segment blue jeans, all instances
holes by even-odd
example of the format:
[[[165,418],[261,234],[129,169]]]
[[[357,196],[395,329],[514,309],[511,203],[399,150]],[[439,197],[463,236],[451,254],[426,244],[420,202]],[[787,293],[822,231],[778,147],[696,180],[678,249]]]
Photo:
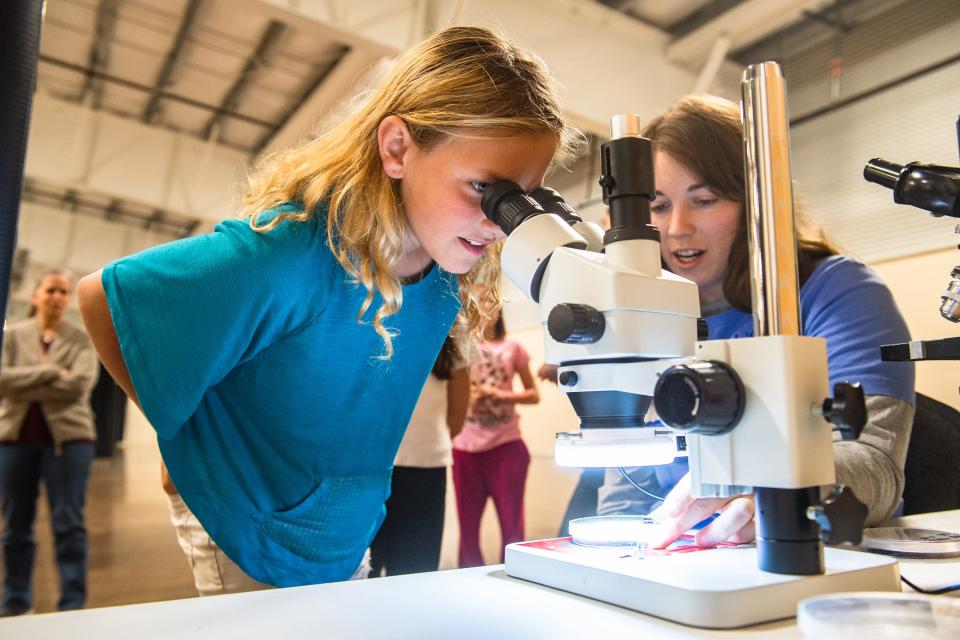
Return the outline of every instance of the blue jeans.
[[[60,575],[61,595],[57,606],[61,610],[82,608],[86,602],[87,536],[83,514],[87,483],[95,446],[89,442],[69,442],[63,444],[61,456],[55,456],[52,445],[38,444],[7,444],[0,446],[0,506],[3,518],[3,547],[6,571],[4,583],[3,606],[10,610],[25,611],[32,607],[32,577],[36,546],[33,530],[41,477],[45,483],[55,540],[56,559]]]

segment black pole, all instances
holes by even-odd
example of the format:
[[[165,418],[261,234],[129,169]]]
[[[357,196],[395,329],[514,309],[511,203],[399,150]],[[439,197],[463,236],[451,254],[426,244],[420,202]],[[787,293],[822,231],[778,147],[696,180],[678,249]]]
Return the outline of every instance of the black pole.
[[[824,573],[823,546],[820,537],[820,528],[816,521],[807,517],[807,508],[821,504],[819,487],[792,489],[762,488],[758,487],[754,491],[757,515],[756,543],[760,569],[772,573],[799,575],[816,575]]]
[[[0,3],[0,85],[3,89],[0,93],[0,318],[5,318],[13,255],[15,250],[28,131],[36,78],[43,4],[42,0],[6,0]]]

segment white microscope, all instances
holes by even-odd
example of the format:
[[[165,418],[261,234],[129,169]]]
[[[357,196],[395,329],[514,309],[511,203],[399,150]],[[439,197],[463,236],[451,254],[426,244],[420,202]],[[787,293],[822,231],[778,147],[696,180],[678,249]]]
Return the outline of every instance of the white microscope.
[[[650,224],[650,202],[655,196],[651,142],[640,136],[637,116],[613,117],[611,138],[601,149],[603,197],[610,210],[611,228],[601,238],[598,226],[584,222],[549,189],[528,194],[511,181],[497,181],[483,194],[482,209],[508,236],[501,259],[506,275],[538,305],[546,334],[546,361],[559,365],[558,380],[582,421],[578,432],[557,434],[556,461],[563,466],[636,466],[668,463],[685,452],[688,456],[693,494],[703,498],[753,493],[756,501],[756,544],[641,559],[635,554],[577,548],[565,539],[508,544],[505,561],[507,574],[686,624],[712,628],[737,627],[794,616],[799,599],[824,593],[855,590],[899,591],[899,573],[894,559],[851,550],[824,548],[824,544],[859,543],[866,510],[847,490],[824,491],[835,483],[831,432],[839,427],[845,438],[856,438],[865,421],[864,396],[857,385],[839,385],[829,395],[825,339],[800,336],[795,236],[784,81],[775,62],[748,67],[741,83],[755,338],[698,341],[699,299],[696,284],[661,269],[659,231]],[[645,427],[644,419],[651,402],[664,426]]]

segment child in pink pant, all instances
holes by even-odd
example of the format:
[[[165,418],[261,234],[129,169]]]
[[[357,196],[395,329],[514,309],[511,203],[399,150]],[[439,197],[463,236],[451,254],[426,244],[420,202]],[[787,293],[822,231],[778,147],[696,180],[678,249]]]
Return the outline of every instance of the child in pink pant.
[[[486,342],[480,345],[481,358],[471,369],[472,401],[463,429],[453,442],[453,474],[460,529],[459,567],[479,566],[484,564],[479,539],[481,517],[488,498],[493,498],[501,530],[503,546],[524,539],[523,497],[530,456],[521,436],[515,404],[536,404],[540,399],[529,365],[529,355],[520,344],[506,337],[502,313],[487,327]],[[513,391],[514,376],[520,376],[524,391]]]

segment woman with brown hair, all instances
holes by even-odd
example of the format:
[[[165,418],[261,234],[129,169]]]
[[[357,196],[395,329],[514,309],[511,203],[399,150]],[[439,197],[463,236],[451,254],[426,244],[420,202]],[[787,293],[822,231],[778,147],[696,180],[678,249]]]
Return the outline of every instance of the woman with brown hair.
[[[654,142],[656,197],[651,206],[651,219],[661,232],[661,257],[667,269],[698,284],[702,312],[712,340],[753,336],[745,212],[742,128],[736,104],[708,97],[685,97],[650,122],[642,134]],[[888,289],[872,270],[852,258],[838,255],[825,236],[799,216],[797,244],[802,334],[826,338],[830,384],[845,380],[861,382],[866,396],[868,421],[859,440],[833,442],[838,482],[851,487],[854,493],[869,508],[868,524],[881,523],[896,511],[903,489],[903,469],[914,410],[914,373],[912,364],[880,362],[880,344],[910,340],[908,331]],[[670,465],[640,468],[630,473],[635,481],[659,497],[671,492],[662,503],[635,490],[617,470],[608,470],[598,509],[599,514],[650,513],[662,523],[652,544],[664,547],[692,526],[719,511],[719,515],[697,534],[697,542],[705,547],[724,541],[744,542],[754,539],[754,505],[750,496],[721,499],[694,499],[690,494],[685,458]]]

